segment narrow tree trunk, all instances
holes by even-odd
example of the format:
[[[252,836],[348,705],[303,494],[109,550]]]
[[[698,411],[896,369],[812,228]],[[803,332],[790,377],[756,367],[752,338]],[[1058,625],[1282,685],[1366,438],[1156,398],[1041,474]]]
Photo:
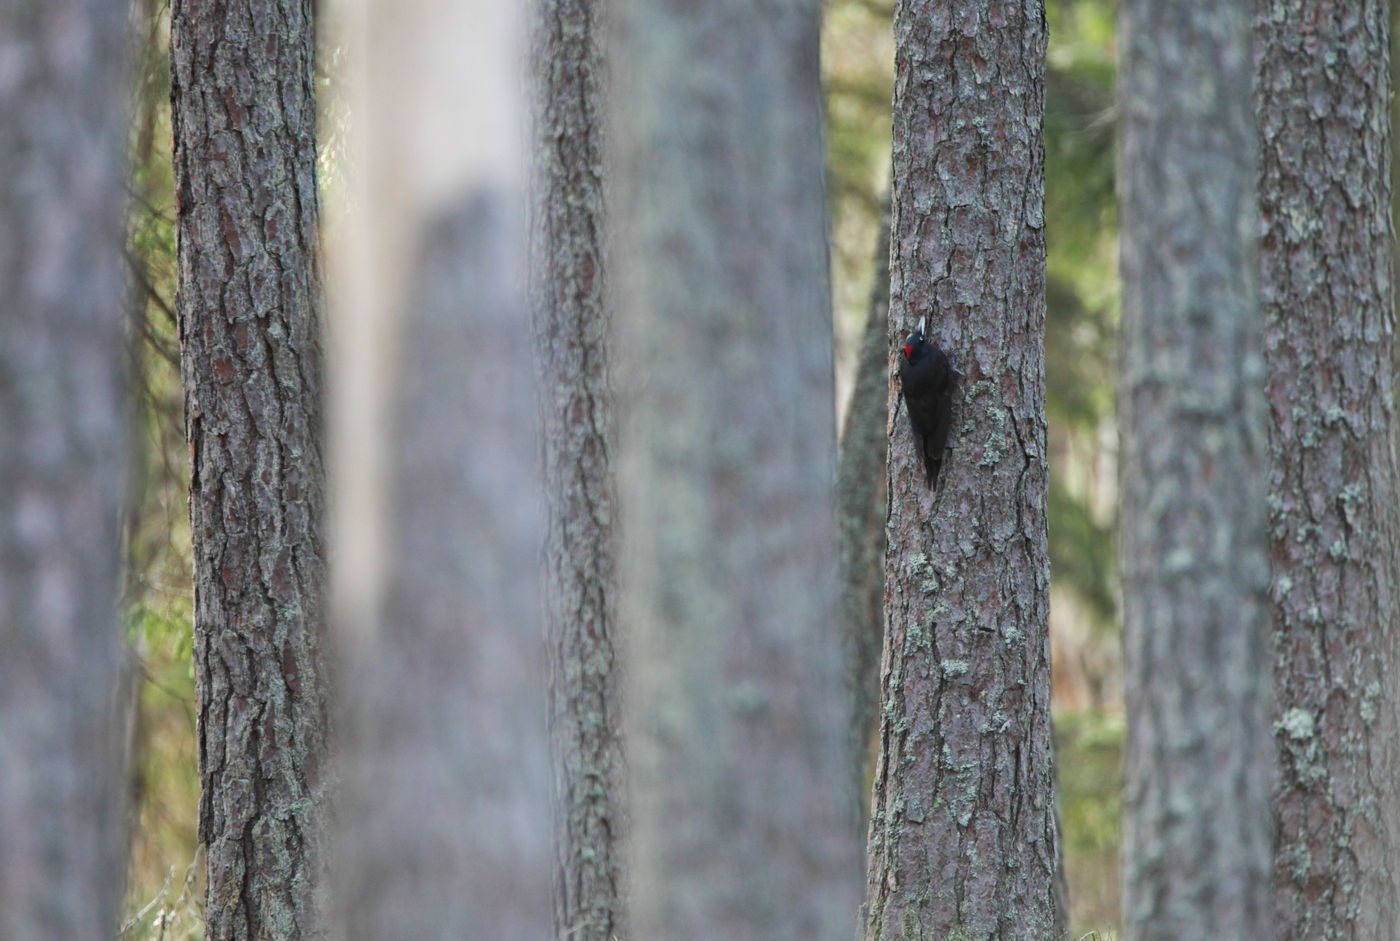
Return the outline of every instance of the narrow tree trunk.
[[[337,621],[347,657],[342,695],[347,742],[337,864],[343,927],[349,939],[422,938],[540,939],[549,937],[549,832],[548,767],[537,575],[536,449],[527,309],[524,300],[524,200],[519,170],[520,102],[516,12],[500,3],[417,0],[408,6],[387,0],[366,5],[360,36],[368,58],[351,63],[361,139],[352,165],[359,194],[347,234],[358,248],[344,277],[365,279],[341,299],[336,373]]]
[[[1044,363],[1043,98],[1046,31],[1040,2],[962,4],[906,0],[897,9],[890,323],[887,336],[903,337],[927,315],[929,335],[962,371],[947,461],[936,493],[929,490],[911,439],[907,410],[891,385],[889,498],[882,726],[869,840],[865,938],[923,937],[1045,941],[1059,937],[1066,913],[1058,892],[1061,864],[1050,718]]]
[[[1271,833],[1268,793],[1273,754],[1270,730],[1262,330],[1257,304],[1254,240],[1256,143],[1251,107],[1250,15],[1239,3],[1163,4],[1153,0],[1126,0],[1120,25],[1122,136],[1120,188],[1124,298],[1120,397],[1122,526],[1120,554],[1124,600],[1125,695],[1128,718],[1124,820],[1124,914],[1128,936],[1141,941],[1190,938],[1251,939],[1268,938]]]
[[[837,509],[840,543],[844,660],[852,707],[847,746],[854,800],[863,824],[868,823],[869,791],[866,782],[874,734],[878,726],[880,657],[883,635],[885,521],[887,506],[888,343],[890,207],[888,191],[879,223],[867,323],[863,331],[852,393],[841,438],[837,480]]]
[[[231,0],[213,7],[194,0],[174,0],[171,11],[172,114],[179,240],[178,306],[191,466],[190,509],[195,561],[195,652],[201,785],[200,838],[207,848],[207,929],[209,939],[320,937],[325,800],[322,767],[328,733],[323,616],[320,300],[311,0]]]
[[[848,799],[844,741],[848,723],[840,662],[833,499],[835,434],[816,0],[755,6],[743,0],[694,5],[628,0],[621,7],[611,106],[617,192],[618,332],[625,363],[621,448],[624,592],[620,617],[627,636],[626,720],[632,805],[631,931],[635,937],[741,941],[849,938],[859,876],[859,847]]]
[[[605,283],[600,24],[596,0],[537,0],[531,55],[534,86],[534,187],[531,230],[531,305],[535,338],[547,519],[544,554],[546,631],[551,657],[549,704],[556,855],[553,894],[555,936],[573,941],[611,941],[621,930],[622,751],[614,647],[615,624],[611,405],[609,385],[609,314],[604,295]]]
[[[0,373],[0,668],[0,938],[105,938],[114,934],[122,879],[119,717],[114,714],[118,673],[117,597],[125,423],[120,261],[125,30],[122,5],[90,0],[16,0],[0,9],[0,166]]]
[[[1400,573],[1400,505],[1396,479],[1393,348],[1394,330],[1389,162],[1390,140],[1389,3],[1373,0],[1342,6],[1310,0],[1261,0],[1257,8],[1257,100],[1261,134],[1262,284],[1272,421],[1270,493],[1275,647],[1275,737],[1281,759],[1274,800],[1276,826],[1274,924],[1277,938],[1400,939],[1400,724],[1394,675],[1400,664],[1397,577]]]

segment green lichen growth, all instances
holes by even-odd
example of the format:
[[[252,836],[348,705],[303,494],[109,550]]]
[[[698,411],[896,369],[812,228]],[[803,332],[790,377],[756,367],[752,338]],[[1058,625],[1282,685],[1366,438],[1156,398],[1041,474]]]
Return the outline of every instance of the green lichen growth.
[[[1373,681],[1365,687],[1359,709],[1362,720],[1369,724],[1377,717],[1377,702],[1381,693],[1380,683]]]
[[[1295,707],[1284,714],[1279,723],[1279,729],[1284,732],[1295,741],[1304,741],[1310,739],[1315,733],[1315,725],[1313,717],[1307,710]]]
[[[929,625],[926,620],[917,620],[910,624],[906,634],[905,650],[930,650],[930,644],[928,631]]]
[[[981,460],[978,462],[980,466],[989,467],[999,464],[1007,452],[1010,433],[1007,426],[1008,412],[1003,408],[993,405],[988,408],[984,418],[988,430],[985,441]]]

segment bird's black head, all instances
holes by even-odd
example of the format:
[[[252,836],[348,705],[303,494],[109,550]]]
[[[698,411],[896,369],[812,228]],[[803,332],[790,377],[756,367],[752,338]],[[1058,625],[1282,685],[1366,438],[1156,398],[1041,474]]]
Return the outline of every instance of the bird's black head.
[[[907,335],[902,348],[905,359],[911,363],[916,363],[922,356],[925,348],[925,344],[922,332],[917,330]]]

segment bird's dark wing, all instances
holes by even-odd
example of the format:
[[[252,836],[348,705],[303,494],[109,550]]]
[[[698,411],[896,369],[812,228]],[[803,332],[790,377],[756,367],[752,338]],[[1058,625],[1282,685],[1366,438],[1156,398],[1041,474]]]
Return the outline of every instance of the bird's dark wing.
[[[901,384],[917,446],[923,459],[928,486],[932,489],[936,487],[951,428],[952,398],[955,378],[945,355],[936,347],[929,345],[916,364],[903,363],[900,372]]]

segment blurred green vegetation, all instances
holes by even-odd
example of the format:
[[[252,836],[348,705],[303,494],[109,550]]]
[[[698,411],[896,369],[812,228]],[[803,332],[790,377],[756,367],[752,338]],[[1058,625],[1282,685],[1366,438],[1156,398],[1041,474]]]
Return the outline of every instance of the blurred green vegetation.
[[[1121,709],[1055,712],[1054,721],[1066,871],[1069,886],[1071,937],[1076,938],[1095,930],[1106,939],[1120,934],[1119,887],[1119,856],[1123,743],[1126,723]]]
[[[130,665],[136,672],[137,715],[131,769],[131,849],[121,938],[179,940],[203,937],[201,867],[196,866],[198,792],[194,678],[192,656],[192,568],[186,494],[188,461],[183,431],[183,395],[179,369],[179,335],[174,310],[176,272],[168,65],[168,9],[163,0],[141,0],[130,140],[129,205],[126,252],[130,276],[127,310],[132,389],[130,417],[134,450],[128,475],[123,602]]]

